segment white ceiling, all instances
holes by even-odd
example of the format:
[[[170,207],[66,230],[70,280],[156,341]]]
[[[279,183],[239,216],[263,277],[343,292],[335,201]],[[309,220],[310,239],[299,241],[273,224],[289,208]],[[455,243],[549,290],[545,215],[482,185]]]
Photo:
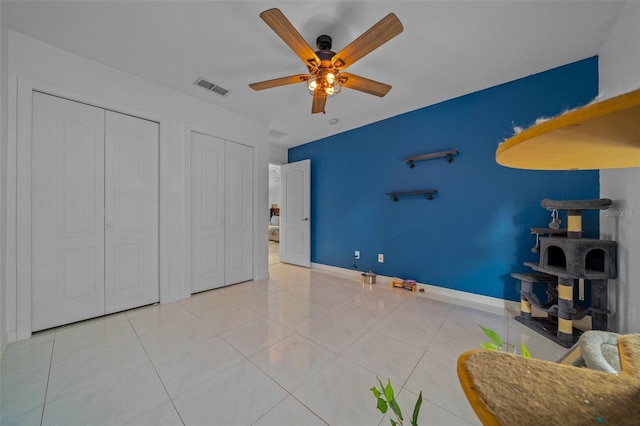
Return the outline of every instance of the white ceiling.
[[[600,49],[625,2],[609,1],[239,1],[1,1],[3,26],[99,62],[153,81],[264,123],[273,134],[287,134],[269,142],[286,147],[292,147],[429,105],[598,54]],[[327,101],[326,114],[311,114],[311,97],[302,83],[256,92],[247,87],[249,83],[306,72],[304,64],[259,17],[259,12],[274,7],[279,7],[315,51],[316,36],[328,33],[333,39],[333,50],[337,52],[391,11],[397,14],[404,26],[404,32],[350,67],[349,72],[394,86],[386,97],[380,98],[347,89]],[[225,98],[192,84],[200,76],[231,91]],[[339,118],[338,125],[327,124],[331,118]]]

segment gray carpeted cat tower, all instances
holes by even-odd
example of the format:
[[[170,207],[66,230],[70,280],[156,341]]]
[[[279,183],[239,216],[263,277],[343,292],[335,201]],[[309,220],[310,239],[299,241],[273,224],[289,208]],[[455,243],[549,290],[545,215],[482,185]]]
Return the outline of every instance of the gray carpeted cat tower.
[[[560,201],[545,199],[541,202],[543,207],[552,212],[552,220],[549,228],[531,228],[537,237],[534,251],[540,251],[539,263],[524,262],[537,273],[515,273],[510,275],[521,281],[521,315],[516,320],[565,347],[569,348],[577,342],[581,332],[573,327],[573,321],[582,319],[590,313],[593,330],[608,330],[607,287],[609,279],[616,278],[616,251],[617,243],[613,241],[588,238],[583,238],[582,221],[582,212],[586,210],[607,210],[612,202],[608,199]],[[574,285],[577,280],[582,285],[586,279],[591,283],[591,306],[581,307],[573,303]],[[547,300],[543,304],[534,293],[533,284],[543,284],[547,286]],[[567,230],[559,228],[558,210],[567,210]],[[548,314],[548,318],[538,318],[531,315],[532,306]]]

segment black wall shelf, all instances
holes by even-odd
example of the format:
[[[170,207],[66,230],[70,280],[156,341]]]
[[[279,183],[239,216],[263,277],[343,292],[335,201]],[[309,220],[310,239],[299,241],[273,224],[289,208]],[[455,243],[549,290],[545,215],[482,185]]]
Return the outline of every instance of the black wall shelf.
[[[392,192],[386,194],[390,196],[393,201],[396,202],[399,200],[399,197],[408,196],[424,195],[426,199],[430,201],[433,200],[433,194],[437,193],[437,190],[422,190],[418,191],[414,191]]]
[[[423,154],[405,158],[403,160],[408,164],[410,168],[415,168],[415,162],[438,158],[445,157],[448,163],[453,162],[453,156],[459,153],[457,150],[453,149],[454,150],[449,150],[438,152]]]

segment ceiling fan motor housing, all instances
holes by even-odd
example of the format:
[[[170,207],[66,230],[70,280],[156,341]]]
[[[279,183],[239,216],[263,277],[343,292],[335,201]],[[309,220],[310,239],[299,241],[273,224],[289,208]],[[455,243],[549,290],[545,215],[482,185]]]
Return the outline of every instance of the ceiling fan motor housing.
[[[318,58],[321,62],[317,64],[318,68],[328,69],[332,68],[331,60],[335,54],[335,52],[331,51],[332,45],[332,40],[330,36],[326,35],[320,35],[316,40],[318,50],[315,52]]]
[[[332,47],[332,40],[330,36],[326,35],[320,35],[316,40],[316,42],[318,50],[322,51],[327,50],[325,51],[330,51]]]

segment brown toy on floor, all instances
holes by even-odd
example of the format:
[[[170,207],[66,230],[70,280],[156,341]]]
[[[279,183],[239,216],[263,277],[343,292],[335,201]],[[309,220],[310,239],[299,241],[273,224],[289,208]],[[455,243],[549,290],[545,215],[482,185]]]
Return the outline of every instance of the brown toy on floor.
[[[458,359],[457,369],[460,382],[467,398],[478,417],[484,425],[550,425],[560,424],[564,426],[600,425],[637,425],[640,417],[640,334],[631,334],[618,337],[618,345],[622,370],[619,375],[513,355],[508,353],[479,350],[464,352]]]

